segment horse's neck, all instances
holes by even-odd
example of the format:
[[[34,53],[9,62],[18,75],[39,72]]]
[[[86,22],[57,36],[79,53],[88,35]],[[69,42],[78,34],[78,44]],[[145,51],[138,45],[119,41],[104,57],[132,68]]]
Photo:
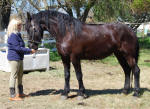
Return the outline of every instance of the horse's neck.
[[[47,27],[47,30],[52,36],[56,37],[58,32],[57,27],[57,25],[52,24],[51,26],[50,23]]]

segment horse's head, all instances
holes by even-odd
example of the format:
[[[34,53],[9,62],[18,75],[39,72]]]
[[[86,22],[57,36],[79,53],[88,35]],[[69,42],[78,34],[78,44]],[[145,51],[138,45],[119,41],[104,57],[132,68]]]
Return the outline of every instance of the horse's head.
[[[43,33],[44,29],[45,29],[43,25],[45,24],[39,19],[35,17],[30,15],[30,13],[27,13],[27,17],[25,27],[27,31],[28,37],[28,47],[36,50],[38,49],[38,46],[41,42],[42,37],[43,39]]]
[[[51,35],[57,39],[60,37],[64,37],[65,36],[67,31],[72,32],[70,31],[74,31],[76,36],[81,32],[82,24],[79,20],[73,18],[66,14],[61,13],[56,11],[48,10],[50,11],[42,11],[36,14],[33,14],[32,16],[28,13],[27,12],[27,17],[25,26],[28,34],[28,44],[29,48],[38,49],[38,44],[41,43],[41,39],[43,38],[43,34],[44,30],[49,31]],[[70,30],[73,28],[75,30]]]

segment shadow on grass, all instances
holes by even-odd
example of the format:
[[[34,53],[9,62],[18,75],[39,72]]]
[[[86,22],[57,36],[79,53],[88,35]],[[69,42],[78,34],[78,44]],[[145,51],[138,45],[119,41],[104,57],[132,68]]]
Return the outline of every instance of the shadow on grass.
[[[86,93],[89,97],[92,96],[100,95],[113,94],[121,94],[123,90],[124,89],[112,89],[98,90],[92,90],[88,89],[87,88]],[[150,89],[146,88],[141,88],[140,91],[140,96],[138,97],[141,97],[144,93],[145,92],[150,92]],[[134,93],[134,89],[131,89],[128,94],[132,93],[133,91]]]
[[[50,94],[55,95],[60,94],[64,91],[63,90],[59,90],[51,89],[48,89],[44,90],[40,90],[35,92],[29,93],[29,96],[35,96],[48,95]]]
[[[100,90],[96,90],[86,89],[85,92],[87,96],[87,98],[93,96],[101,95],[114,94],[121,94],[123,89],[110,89]],[[62,89],[58,90],[54,89],[48,89],[44,90],[40,90],[29,94],[29,96],[36,96],[47,95],[51,94],[52,95],[57,95],[62,93],[64,91]],[[140,96],[141,96],[145,93],[143,92],[150,92],[150,89],[146,88],[141,88],[140,92]],[[76,89],[71,89],[70,92],[78,92],[78,90]],[[73,98],[77,96],[78,95],[72,95],[67,98]],[[128,93],[132,93],[133,92],[133,88],[132,90]]]

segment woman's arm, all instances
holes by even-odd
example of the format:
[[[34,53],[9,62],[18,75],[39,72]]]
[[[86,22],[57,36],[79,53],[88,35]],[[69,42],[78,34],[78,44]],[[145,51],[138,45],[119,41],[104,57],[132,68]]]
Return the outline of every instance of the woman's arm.
[[[9,49],[11,49],[21,53],[28,54],[32,52],[32,50],[28,48],[23,47],[19,44],[21,43],[25,43],[24,42],[20,42],[17,35],[15,34],[11,34],[11,35],[8,39],[8,45]]]

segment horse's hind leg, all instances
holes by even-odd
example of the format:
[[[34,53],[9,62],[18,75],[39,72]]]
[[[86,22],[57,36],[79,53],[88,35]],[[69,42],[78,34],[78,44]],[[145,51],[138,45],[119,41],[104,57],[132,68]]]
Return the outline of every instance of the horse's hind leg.
[[[130,56],[128,56],[127,59],[127,61],[129,65],[132,69],[132,73],[134,74],[134,92],[133,96],[139,96],[140,92],[140,81],[139,83],[140,79],[140,70],[136,62],[136,59],[134,57]]]
[[[131,66],[130,68],[126,60],[120,52],[119,51],[115,53],[114,53],[118,60],[118,61],[123,69],[123,70],[125,74],[125,80],[123,92],[124,94],[128,94],[130,89],[130,78],[131,70]]]
[[[70,91],[70,83],[69,85],[70,79],[70,57],[68,56],[61,56],[64,68],[64,72],[65,82],[64,90],[62,94],[61,93],[62,97],[61,95],[62,99],[67,99],[68,95],[68,94]]]

